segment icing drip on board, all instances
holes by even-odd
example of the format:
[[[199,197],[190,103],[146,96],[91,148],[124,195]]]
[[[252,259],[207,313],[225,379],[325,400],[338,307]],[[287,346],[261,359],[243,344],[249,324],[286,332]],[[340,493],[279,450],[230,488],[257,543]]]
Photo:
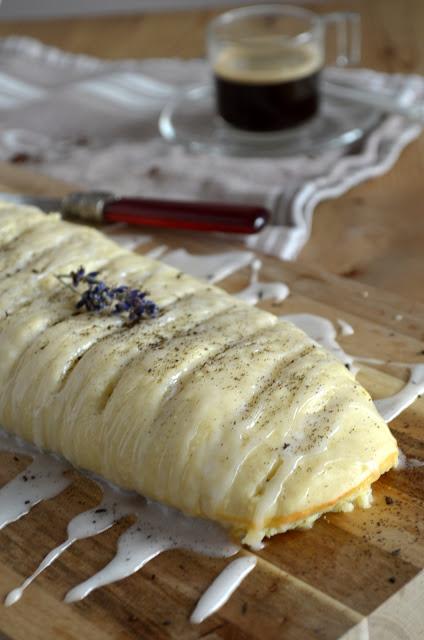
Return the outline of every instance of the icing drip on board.
[[[241,583],[255,567],[257,562],[257,558],[253,556],[245,556],[233,560],[217,577],[201,597],[190,617],[190,621],[195,624],[199,624],[208,617],[224,605]]]
[[[385,420],[389,422],[395,418],[415,401],[424,391],[424,364],[416,364],[414,365],[401,365],[410,367],[410,376],[408,381],[402,389],[397,393],[387,398],[376,400],[375,404],[378,410]]]
[[[167,245],[159,245],[148,251],[147,251],[144,255],[152,259],[156,259],[156,260],[160,259],[167,250],[168,249]]]
[[[283,301],[289,294],[289,289],[287,285],[281,282],[259,282],[258,280],[259,272],[262,266],[262,262],[256,258],[251,265],[251,275],[250,284],[244,289],[236,294],[234,295],[249,304],[254,305],[262,301],[269,300],[273,300],[278,303]]]
[[[291,314],[280,316],[281,319],[291,322],[301,329],[311,338],[332,354],[354,373],[358,372],[358,368],[354,364],[355,358],[346,353],[337,342],[337,332],[332,322],[326,318],[316,315],[305,313],[299,314]]]
[[[424,363],[411,363],[388,361],[381,359],[358,356],[354,356],[358,362],[377,365],[388,364],[409,369],[409,378],[407,382],[400,391],[390,396],[375,401],[376,407],[384,419],[389,422],[399,415],[424,394]]]
[[[220,281],[231,275],[235,272],[249,265],[254,259],[254,254],[249,251],[236,251],[221,253],[220,254],[198,255],[191,254],[184,249],[178,249],[165,254],[161,259],[161,261],[188,274],[198,278],[201,278],[213,283]]]
[[[342,319],[337,319],[337,324],[339,325],[341,334],[343,336],[350,336],[354,334],[354,330],[352,326],[349,323]]]
[[[114,525],[120,518],[133,512],[136,502],[135,497],[128,497],[123,494],[118,496],[116,491],[111,490],[107,485],[103,485],[104,497],[100,504],[91,509],[79,514],[70,521],[67,528],[67,539],[48,553],[33,574],[24,581],[21,586],[16,588],[7,595],[5,602],[6,606],[10,606],[19,600],[22,596],[25,589],[49,566],[68,548],[75,542],[82,539],[94,536],[106,530]]]
[[[65,597],[65,602],[74,602],[85,597],[95,589],[127,577],[142,568],[147,562],[163,552],[172,549],[184,549],[212,557],[228,557],[238,552],[239,547],[229,542],[226,533],[220,526],[208,521],[197,518],[190,518],[175,510],[160,504],[144,500],[140,497],[136,508],[130,512],[137,514],[137,521],[120,536],[116,555],[106,566],[89,579],[73,588]]]
[[[70,469],[70,464],[51,455],[40,452],[34,447],[0,430],[0,451],[6,451],[31,456],[33,460],[28,467],[0,489],[0,530],[9,524],[19,519],[28,513],[37,504],[42,501],[56,496],[69,486],[72,480],[64,476],[64,472]]]
[[[63,491],[71,481],[62,474],[69,467],[64,463],[60,463],[47,454],[38,454],[30,465],[21,473],[3,487],[0,491],[0,529],[24,516],[36,505],[40,502],[54,497]]]

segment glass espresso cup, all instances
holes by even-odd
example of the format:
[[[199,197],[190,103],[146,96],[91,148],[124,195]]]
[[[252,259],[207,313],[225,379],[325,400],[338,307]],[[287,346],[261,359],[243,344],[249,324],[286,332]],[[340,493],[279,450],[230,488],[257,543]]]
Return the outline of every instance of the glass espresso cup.
[[[360,27],[358,14],[345,12],[332,13],[321,16],[302,8],[278,4],[253,6],[232,10],[220,15],[209,24],[207,35],[207,45],[208,57],[214,77],[217,113],[228,123],[236,128],[253,132],[277,131],[302,124],[316,114],[320,100],[320,73],[326,60],[326,31],[329,24],[335,26],[335,63],[340,66],[358,62],[360,53]]]

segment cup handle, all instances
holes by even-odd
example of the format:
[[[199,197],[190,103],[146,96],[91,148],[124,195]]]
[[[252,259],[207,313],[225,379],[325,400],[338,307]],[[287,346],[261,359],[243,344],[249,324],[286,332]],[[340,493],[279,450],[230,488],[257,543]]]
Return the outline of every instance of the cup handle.
[[[361,28],[360,15],[355,12],[335,12],[323,15],[322,17],[325,28],[326,36],[328,33],[328,27],[333,26],[335,30],[336,44],[336,57],[335,62],[337,66],[344,66],[356,64],[360,61],[361,53]]]

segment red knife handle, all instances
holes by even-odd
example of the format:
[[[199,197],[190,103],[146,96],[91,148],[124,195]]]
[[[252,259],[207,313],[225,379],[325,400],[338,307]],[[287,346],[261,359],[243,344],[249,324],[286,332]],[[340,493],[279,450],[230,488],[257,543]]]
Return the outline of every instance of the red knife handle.
[[[205,203],[163,200],[139,198],[119,198],[104,202],[103,210],[103,219],[108,222],[123,222],[134,225],[196,230],[201,231],[214,231],[247,234],[257,233],[269,222],[269,211],[261,206],[218,203]]]

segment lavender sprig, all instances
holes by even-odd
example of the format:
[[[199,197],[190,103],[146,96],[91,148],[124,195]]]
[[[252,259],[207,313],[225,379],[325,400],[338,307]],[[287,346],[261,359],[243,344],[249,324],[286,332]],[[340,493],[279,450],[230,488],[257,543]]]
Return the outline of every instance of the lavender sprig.
[[[158,316],[159,309],[155,302],[147,298],[148,293],[122,285],[114,288],[106,285],[102,280],[98,279],[99,272],[86,272],[84,267],[80,266],[76,271],[72,271],[68,274],[57,275],[58,280],[65,286],[80,296],[75,308],[93,312],[107,311],[113,314],[119,314],[127,318],[129,324],[133,324],[146,317],[151,318]],[[78,288],[82,283],[88,286],[82,291]]]

